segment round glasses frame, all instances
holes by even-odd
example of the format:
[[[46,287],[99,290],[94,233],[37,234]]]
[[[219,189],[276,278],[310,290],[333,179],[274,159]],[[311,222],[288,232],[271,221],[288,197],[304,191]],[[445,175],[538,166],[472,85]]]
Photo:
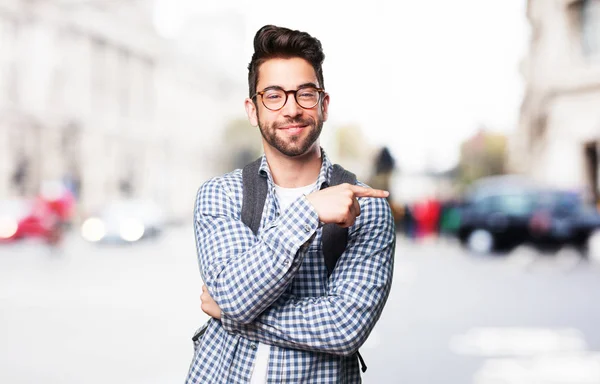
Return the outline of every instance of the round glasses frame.
[[[263,105],[268,109],[272,111],[277,111],[282,109],[287,103],[289,94],[293,92],[295,101],[298,105],[304,109],[310,109],[315,107],[319,102],[321,98],[321,94],[326,91],[322,88],[305,87],[295,90],[286,90],[276,87],[278,88],[271,88],[260,91],[253,95],[250,99],[253,99],[258,96],[261,96],[261,100]],[[275,90],[283,92],[285,94],[285,98],[283,104],[278,108],[271,108],[265,104],[263,95],[270,90]],[[302,91],[306,91],[308,89],[314,89],[318,94],[316,101],[313,105],[309,106],[305,106],[301,104],[298,100],[298,92]]]

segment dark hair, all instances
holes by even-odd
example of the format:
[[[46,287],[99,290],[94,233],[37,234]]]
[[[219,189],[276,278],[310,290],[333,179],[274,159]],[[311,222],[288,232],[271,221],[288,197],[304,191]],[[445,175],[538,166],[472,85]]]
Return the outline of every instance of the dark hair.
[[[273,25],[266,25],[259,29],[254,38],[254,53],[248,67],[249,98],[257,92],[256,88],[258,81],[258,70],[261,64],[270,59],[277,58],[291,58],[298,57],[304,59],[310,63],[315,71],[320,87],[324,89],[324,81],[323,77],[322,66],[325,56],[322,49],[321,42],[307,33],[282,27],[278,27]]]

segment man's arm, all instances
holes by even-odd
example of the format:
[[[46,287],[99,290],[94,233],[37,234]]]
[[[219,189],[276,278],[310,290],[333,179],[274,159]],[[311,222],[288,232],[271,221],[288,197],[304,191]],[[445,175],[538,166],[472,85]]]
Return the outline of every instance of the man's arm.
[[[395,227],[389,206],[384,199],[367,199],[362,214],[357,220],[346,250],[339,260],[330,278],[327,295],[322,297],[291,299],[281,303],[276,303],[249,324],[241,324],[225,314],[221,320],[226,330],[233,333],[239,333],[250,339],[282,347],[345,355],[353,354],[366,340],[380,316],[390,291],[393,271],[393,260],[395,244]]]
[[[215,178],[202,185],[197,194],[194,216],[194,225],[198,258],[203,279],[212,297],[229,319],[241,324],[249,323],[279,298],[295,275],[302,262],[303,253],[297,250],[315,234],[319,224],[318,216],[305,198],[299,199],[282,215],[276,220],[268,225],[256,236],[240,219],[240,205],[233,200],[231,192],[221,183],[219,178]]]

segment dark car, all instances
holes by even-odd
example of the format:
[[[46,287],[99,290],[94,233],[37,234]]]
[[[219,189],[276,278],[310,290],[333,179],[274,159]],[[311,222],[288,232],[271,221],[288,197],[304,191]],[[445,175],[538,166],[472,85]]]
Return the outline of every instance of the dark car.
[[[459,211],[460,215],[459,227],[457,233],[461,242],[471,250],[480,253],[487,253],[497,249],[506,249],[525,242],[530,238],[529,227],[531,218],[535,211],[535,199],[532,193],[522,191],[520,192],[509,192],[480,196],[472,200],[467,200],[461,207]]]
[[[460,209],[460,221],[457,233],[459,239],[470,250],[481,253],[486,253],[496,250],[506,249],[526,243],[541,247],[551,247],[571,244],[584,250],[592,233],[600,228],[600,214],[592,207],[585,205],[578,193],[549,188],[538,185],[529,180],[514,176],[500,176],[502,177],[486,178],[475,184],[468,193]]]
[[[536,207],[530,222],[530,233],[532,237],[532,241],[540,245],[557,245],[570,244],[582,250],[586,248],[590,237],[594,232],[600,229],[600,214],[595,207],[585,204],[579,194],[560,190],[542,190],[537,194]]]

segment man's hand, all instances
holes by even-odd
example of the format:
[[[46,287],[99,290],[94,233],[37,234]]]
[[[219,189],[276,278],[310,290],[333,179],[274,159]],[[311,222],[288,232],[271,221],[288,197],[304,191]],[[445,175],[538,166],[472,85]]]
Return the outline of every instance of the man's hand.
[[[360,214],[360,208],[357,198],[364,197],[385,198],[389,196],[389,192],[381,190],[375,189],[345,183],[339,185],[323,189],[305,196],[317,213],[321,222],[326,223],[333,223],[343,227],[349,227],[353,225],[356,219]]]
[[[201,307],[202,311],[215,319],[220,320],[221,316],[221,310],[217,303],[213,299],[210,295],[206,286],[207,285],[203,285],[202,288],[203,293],[200,297],[202,302]]]

